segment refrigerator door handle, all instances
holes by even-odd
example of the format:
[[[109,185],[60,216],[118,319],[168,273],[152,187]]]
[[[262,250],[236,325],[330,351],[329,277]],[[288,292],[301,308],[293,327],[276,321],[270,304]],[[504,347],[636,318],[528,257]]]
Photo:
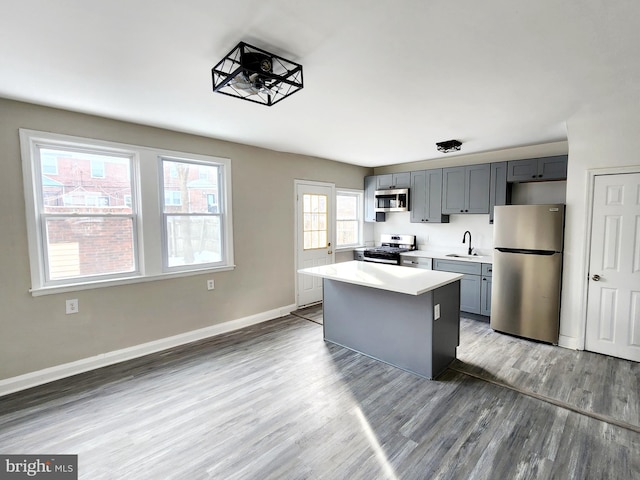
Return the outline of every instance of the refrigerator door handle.
[[[529,255],[546,255],[548,256],[556,254],[561,252],[559,252],[548,250],[537,250],[525,249],[505,248],[501,247],[495,249],[504,253],[526,254]]]

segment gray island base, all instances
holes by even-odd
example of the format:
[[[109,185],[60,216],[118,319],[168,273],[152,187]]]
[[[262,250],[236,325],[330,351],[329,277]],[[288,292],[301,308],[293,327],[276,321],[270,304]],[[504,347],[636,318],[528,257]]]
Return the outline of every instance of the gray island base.
[[[342,346],[428,379],[433,379],[440,375],[456,357],[456,349],[459,344],[460,306],[460,279],[462,275],[397,266],[359,262],[346,262],[341,264],[303,269],[298,272],[323,277],[323,328],[325,341]]]

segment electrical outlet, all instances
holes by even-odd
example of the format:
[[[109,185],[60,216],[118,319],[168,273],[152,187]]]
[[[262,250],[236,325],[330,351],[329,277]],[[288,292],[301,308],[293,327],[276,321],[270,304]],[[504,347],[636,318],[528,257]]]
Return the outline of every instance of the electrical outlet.
[[[436,304],[434,307],[434,320],[438,320],[440,317],[440,304]]]
[[[208,281],[207,279],[207,289],[209,290],[213,290],[214,288],[214,281],[213,279],[209,279]]]
[[[78,299],[69,299],[67,300],[66,301],[66,314],[74,314],[79,312],[79,306]]]

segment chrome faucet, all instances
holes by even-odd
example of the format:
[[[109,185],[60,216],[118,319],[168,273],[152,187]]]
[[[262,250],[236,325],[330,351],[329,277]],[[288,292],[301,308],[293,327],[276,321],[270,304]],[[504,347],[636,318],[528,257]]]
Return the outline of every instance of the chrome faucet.
[[[462,243],[464,244],[466,243],[466,239],[467,233],[469,236],[469,240],[468,255],[472,255],[471,236],[471,235],[470,231],[465,231],[463,235],[463,238]]]

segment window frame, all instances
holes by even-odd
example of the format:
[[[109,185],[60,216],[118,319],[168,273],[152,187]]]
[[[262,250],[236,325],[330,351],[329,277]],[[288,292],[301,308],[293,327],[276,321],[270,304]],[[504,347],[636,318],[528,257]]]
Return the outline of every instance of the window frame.
[[[341,188],[336,189],[335,200],[336,210],[335,227],[336,251],[352,250],[364,245],[364,191],[359,189],[354,189]],[[338,223],[341,219],[338,218],[337,208],[339,196],[357,197],[357,207],[356,207],[358,227],[358,239],[356,243],[350,244],[338,244],[339,233],[338,232]],[[343,220],[354,220],[352,219],[342,219]]]
[[[217,198],[225,198],[225,184],[224,180],[226,167],[222,163],[206,162],[196,160],[188,158],[165,155],[158,156],[158,169],[160,190],[162,193],[161,203],[162,229],[162,243],[163,271],[166,273],[186,271],[197,269],[215,268],[224,265],[224,254],[220,261],[203,263],[195,265],[169,265],[169,241],[167,227],[167,218],[174,216],[215,217],[220,218],[220,234],[221,248],[223,255],[226,248],[226,237],[225,233],[227,226],[224,221],[224,205],[221,212],[219,205],[216,212],[165,212],[166,207],[177,206],[182,206],[182,200],[179,205],[175,203],[166,204],[166,196],[167,192],[175,193],[175,190],[167,190],[165,187],[165,180],[163,162],[184,163],[198,167],[198,180],[201,180],[201,167],[216,167],[218,173],[217,184]],[[169,177],[174,178],[169,167]]]
[[[231,159],[162,149],[25,129],[19,129],[21,148],[31,280],[30,293],[35,296],[151,281],[160,279],[196,275],[209,272],[234,270],[233,236]],[[41,162],[37,161],[38,149],[43,147],[70,148],[93,152],[131,156],[132,208],[133,214],[135,271],[124,274],[79,277],[51,282],[46,277],[46,268],[42,209],[40,204],[42,181]],[[157,170],[161,164],[161,158],[186,160],[211,165],[223,166],[218,193],[218,207],[221,211],[223,243],[222,261],[214,267],[209,264],[189,266],[178,271],[166,271],[164,267],[162,239],[164,199],[160,181],[162,173]]]

